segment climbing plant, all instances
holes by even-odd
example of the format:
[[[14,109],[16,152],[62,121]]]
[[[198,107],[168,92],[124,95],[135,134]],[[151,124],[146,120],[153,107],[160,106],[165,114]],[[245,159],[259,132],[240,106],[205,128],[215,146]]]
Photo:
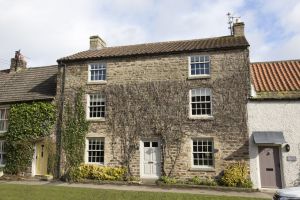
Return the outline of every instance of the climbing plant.
[[[85,137],[89,127],[89,123],[86,120],[85,115],[85,111],[82,100],[83,92],[81,88],[76,94],[74,99],[69,99],[66,106],[65,119],[62,135],[62,145],[66,160],[65,171],[67,176],[71,169],[79,166],[84,160]]]
[[[5,135],[6,145],[6,152],[7,150],[6,159],[5,172],[12,174],[18,174],[26,171],[26,169],[31,163],[34,151],[34,143],[39,139],[50,135],[52,127],[55,121],[55,106],[48,102],[35,102],[33,103],[24,103],[12,105],[9,112],[9,126],[8,131]]]
[[[184,137],[184,132],[183,127],[187,114],[187,94],[180,91],[185,91],[188,86],[187,83],[180,81],[156,81],[158,82],[135,83],[123,85],[112,85],[106,89],[107,99],[107,113],[106,120],[108,124],[108,128],[111,135],[111,143],[114,160],[121,156],[120,163],[127,168],[127,177],[132,176],[132,162],[138,149],[139,141],[143,138],[155,137],[160,138],[162,153],[162,169],[163,175],[171,176],[175,167],[181,151]],[[121,152],[119,156],[117,152]]]

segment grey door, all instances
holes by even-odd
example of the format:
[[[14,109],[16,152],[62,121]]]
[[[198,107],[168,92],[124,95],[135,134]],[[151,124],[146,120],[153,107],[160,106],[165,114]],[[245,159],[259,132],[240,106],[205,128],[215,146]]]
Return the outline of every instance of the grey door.
[[[280,163],[279,156],[279,147],[259,147],[259,158],[260,166],[261,186],[264,188],[282,188],[281,177]]]

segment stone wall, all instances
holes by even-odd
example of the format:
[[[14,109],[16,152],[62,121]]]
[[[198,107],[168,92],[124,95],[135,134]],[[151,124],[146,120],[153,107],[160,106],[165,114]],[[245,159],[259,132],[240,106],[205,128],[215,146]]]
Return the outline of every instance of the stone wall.
[[[245,160],[248,162],[249,157],[248,150],[248,137],[246,120],[246,107],[249,87],[249,53],[247,49],[235,50],[187,53],[156,56],[150,56],[96,60],[68,63],[66,68],[65,91],[65,102],[74,97],[75,91],[82,87],[87,94],[97,91],[102,91],[106,88],[117,84],[140,83],[155,81],[185,81],[191,88],[207,87],[212,89],[212,112],[213,118],[209,119],[190,119],[188,115],[186,116],[184,132],[185,134],[183,150],[175,167],[174,175],[181,178],[187,178],[195,176],[204,176],[208,177],[217,175],[230,163],[239,160]],[[192,169],[192,155],[191,138],[213,138],[214,142],[214,148],[218,150],[214,155],[214,169]],[[209,55],[211,62],[211,76],[208,78],[194,79],[188,79],[188,56],[192,55]],[[91,121],[88,137],[105,137],[105,165],[115,165],[117,159],[112,157],[111,139],[107,130],[107,123],[104,121]],[[94,84],[88,83],[88,64],[93,62],[105,62],[107,65],[107,82],[104,84]],[[140,176],[140,167],[139,150],[137,150],[135,159],[132,164],[133,168],[133,175]],[[189,90],[184,91],[177,91],[187,94],[187,100],[184,106],[188,108],[189,104],[188,100]],[[117,148],[115,154],[117,157],[121,154],[120,149]],[[59,73],[59,78],[58,83],[61,83],[62,73]],[[84,104],[86,104],[86,98],[83,98]]]

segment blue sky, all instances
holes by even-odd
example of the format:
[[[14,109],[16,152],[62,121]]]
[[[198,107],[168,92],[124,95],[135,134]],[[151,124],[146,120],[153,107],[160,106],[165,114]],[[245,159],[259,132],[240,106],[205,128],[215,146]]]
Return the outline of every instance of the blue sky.
[[[58,58],[80,51],[88,49],[89,41],[89,36],[97,34],[104,39],[109,46],[132,44],[150,42],[202,38],[229,35],[226,12],[230,12],[237,16],[241,16],[241,21],[245,22],[246,36],[251,46],[250,51],[251,61],[262,61],[300,58],[300,0],[294,0],[42,0],[0,0],[0,69],[9,68],[10,58],[14,56],[14,51],[20,49],[26,57],[29,66],[39,66],[55,64]]]

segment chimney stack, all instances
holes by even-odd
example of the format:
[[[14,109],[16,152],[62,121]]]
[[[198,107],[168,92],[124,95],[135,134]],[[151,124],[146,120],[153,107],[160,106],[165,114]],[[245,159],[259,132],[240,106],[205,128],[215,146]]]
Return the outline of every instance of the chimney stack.
[[[233,35],[236,36],[245,36],[244,31],[244,26],[245,26],[243,22],[235,22],[233,25]]]
[[[102,39],[97,35],[93,36],[91,36],[90,39],[90,50],[98,50],[103,48],[106,47],[106,44],[104,40]]]
[[[15,57],[11,59],[10,72],[17,72],[23,69],[26,69],[27,62],[25,61],[24,57],[20,52],[20,50],[15,52]]]

